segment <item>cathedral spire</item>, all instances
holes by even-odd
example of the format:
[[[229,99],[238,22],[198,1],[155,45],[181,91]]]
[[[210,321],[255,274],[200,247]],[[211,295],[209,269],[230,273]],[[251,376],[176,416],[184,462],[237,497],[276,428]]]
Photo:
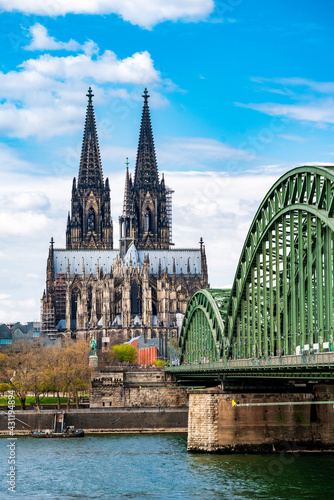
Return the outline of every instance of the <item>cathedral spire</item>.
[[[134,205],[133,190],[132,185],[132,181],[129,172],[129,162],[127,157],[126,160],[126,171],[125,182],[124,195],[123,210],[122,214],[119,218],[120,230],[120,255],[122,259],[125,256],[130,245],[131,245],[131,240],[134,245],[134,235],[136,223],[135,224]]]
[[[66,235],[66,248],[71,249],[98,248],[109,249],[113,248],[113,229],[110,208],[110,188],[108,178],[104,185],[96,127],[95,116],[92,101],[93,95],[90,86],[87,95],[88,101],[82,146],[78,182],[74,177],[72,187],[71,216],[68,220]]]
[[[123,216],[128,216],[132,215],[132,202],[131,183],[129,171],[129,162],[127,157],[126,159],[126,171],[125,184],[124,193],[123,212]]]
[[[94,110],[92,102],[92,98],[93,96],[91,87],[89,87],[88,94],[87,93],[88,101],[82,147],[79,173],[78,184],[78,188],[81,189],[92,187],[93,188],[100,188],[103,184],[103,178],[99,147],[96,127]]]
[[[150,190],[158,187],[159,179],[155,151],[152,128],[148,103],[148,99],[149,95],[147,89],[145,88],[143,96],[144,100],[139,140],[137,154],[137,158],[135,171],[134,188],[136,190],[143,188],[146,190]]]

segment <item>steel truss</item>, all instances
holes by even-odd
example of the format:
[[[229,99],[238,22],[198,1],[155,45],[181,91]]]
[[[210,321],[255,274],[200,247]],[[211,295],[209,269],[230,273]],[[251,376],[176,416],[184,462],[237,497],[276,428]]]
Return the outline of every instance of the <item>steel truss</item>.
[[[334,167],[305,166],[294,169],[283,176],[273,185],[260,205],[249,230],[239,261],[232,290],[200,290],[193,296],[188,305],[181,333],[181,363],[236,359],[255,359],[333,351],[334,323],[333,317],[334,237]]]
[[[218,360],[220,355],[221,346],[224,342],[224,319],[226,316],[226,309],[230,293],[230,290],[218,290],[210,289],[208,290],[199,290],[192,296],[188,304],[183,322],[180,339],[181,351],[181,363],[194,363]]]

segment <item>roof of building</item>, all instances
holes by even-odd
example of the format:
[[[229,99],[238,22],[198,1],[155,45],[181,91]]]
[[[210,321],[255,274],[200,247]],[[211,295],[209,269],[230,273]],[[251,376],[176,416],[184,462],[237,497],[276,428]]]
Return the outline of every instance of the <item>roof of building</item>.
[[[188,265],[190,275],[196,274],[200,275],[202,271],[201,266],[201,253],[199,249],[180,249],[158,250],[137,250],[134,244],[132,244],[124,258],[125,265],[128,266],[131,258],[133,267],[137,265],[138,259],[141,267],[144,265],[145,256],[149,256],[150,268],[150,273],[154,275],[159,275],[159,265],[161,272],[165,272],[166,268],[169,275],[173,275],[174,269],[176,275],[184,274],[188,274]],[[116,258],[119,257],[119,250],[103,250],[99,249],[93,250],[76,250],[54,249],[54,273],[66,273],[69,262],[70,275],[81,274],[84,261],[85,273],[96,275],[97,271],[97,266],[106,273],[110,272]]]
[[[128,266],[130,264],[130,260],[133,266],[137,266],[138,260],[140,261],[139,255],[136,247],[134,243],[135,242],[131,242],[128,249],[126,254],[124,257],[124,264]]]

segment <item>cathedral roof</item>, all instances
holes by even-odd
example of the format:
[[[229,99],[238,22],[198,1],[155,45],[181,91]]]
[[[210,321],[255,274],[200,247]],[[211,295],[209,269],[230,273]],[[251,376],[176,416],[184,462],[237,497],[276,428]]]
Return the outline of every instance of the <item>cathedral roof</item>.
[[[93,93],[90,86],[87,94],[88,100],[84,132],[81,155],[78,183],[78,189],[90,187],[98,188],[103,187],[103,177],[97,133],[96,129],[95,116],[92,101]]]
[[[137,265],[139,258],[138,252],[134,243],[133,241],[129,246],[126,254],[124,257],[124,264],[128,266],[130,263],[131,260],[133,266],[137,266]]]
[[[142,188],[149,190],[158,187],[159,179],[155,151],[152,128],[149,108],[148,105],[148,97],[149,97],[146,87],[143,95],[144,101],[139,139],[135,172],[134,187],[137,191]]]
[[[88,250],[83,249],[73,250],[66,250],[58,249],[54,251],[54,273],[62,273],[66,274],[69,264],[69,269],[71,276],[76,273],[81,274],[83,265],[84,264],[86,277],[91,273],[96,276],[98,267],[105,272],[110,272],[112,266],[114,261],[119,254],[118,250]]]
[[[160,250],[137,250],[135,245],[131,244],[125,257],[129,259],[124,264],[129,265],[131,255],[133,267],[137,265],[138,259],[141,267],[144,265],[145,259],[148,255],[149,259],[150,273],[158,277],[159,267],[163,273],[166,269],[169,275],[173,275],[174,271],[176,275],[187,274],[189,269],[190,275],[198,274],[202,274],[201,259],[201,251],[198,249],[182,249]],[[69,262],[69,267],[70,275],[81,274],[82,266],[84,261],[86,277],[91,273],[95,277],[98,267],[109,274],[116,258],[119,258],[119,250],[72,250],[54,249],[54,273],[66,273]]]

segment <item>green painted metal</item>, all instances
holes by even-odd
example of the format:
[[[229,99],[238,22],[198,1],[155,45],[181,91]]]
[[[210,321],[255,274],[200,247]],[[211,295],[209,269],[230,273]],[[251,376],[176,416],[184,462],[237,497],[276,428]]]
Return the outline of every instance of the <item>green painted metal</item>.
[[[214,378],[219,381],[223,374],[224,379],[268,378],[304,379],[313,380],[317,379],[334,380],[334,352],[322,353],[317,354],[284,356],[252,359],[233,359],[216,361],[212,361],[204,363],[186,363],[180,366],[174,367],[166,367],[166,371],[180,374],[189,378]]]
[[[334,324],[333,312],[334,260],[334,167],[303,166],[295,169],[282,176],[271,188],[262,202],[251,225],[243,247],[231,290],[201,290],[195,293],[187,307],[180,338],[181,353],[181,363],[202,363],[210,361],[285,356],[291,356],[300,353],[333,350]]]
[[[218,360],[222,349],[227,352],[229,348],[229,344],[224,336],[224,325],[227,319],[227,307],[231,290],[219,289],[210,289],[208,290],[199,290],[192,296],[188,304],[183,322],[180,339],[181,354],[180,359],[180,363],[196,363]]]

